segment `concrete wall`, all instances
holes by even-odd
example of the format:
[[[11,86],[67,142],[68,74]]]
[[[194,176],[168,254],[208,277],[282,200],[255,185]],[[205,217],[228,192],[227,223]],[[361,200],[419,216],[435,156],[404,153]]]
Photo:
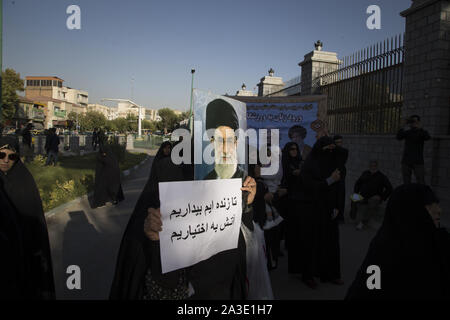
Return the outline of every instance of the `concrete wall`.
[[[425,0],[419,1],[415,0],[411,8],[401,13],[406,19],[404,77],[403,81],[404,91],[404,107],[402,111],[404,115],[419,114],[423,119],[423,123],[429,130],[432,135],[445,135],[450,134],[449,126],[450,114],[450,1]]]

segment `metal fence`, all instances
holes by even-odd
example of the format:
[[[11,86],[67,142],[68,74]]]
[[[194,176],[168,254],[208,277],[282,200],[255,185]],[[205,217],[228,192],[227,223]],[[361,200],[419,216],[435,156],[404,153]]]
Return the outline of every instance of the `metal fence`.
[[[153,135],[144,135],[139,138],[136,135],[134,138],[134,148],[143,149],[158,149],[163,142],[164,141],[169,139],[165,139],[163,136]]]
[[[338,70],[324,74],[314,80],[313,87],[319,88],[319,92],[328,96],[327,103],[327,111],[328,125],[331,132],[346,134],[392,134],[399,128],[403,100],[402,87],[404,50],[403,41],[403,36],[399,35],[367,48],[345,58]]]

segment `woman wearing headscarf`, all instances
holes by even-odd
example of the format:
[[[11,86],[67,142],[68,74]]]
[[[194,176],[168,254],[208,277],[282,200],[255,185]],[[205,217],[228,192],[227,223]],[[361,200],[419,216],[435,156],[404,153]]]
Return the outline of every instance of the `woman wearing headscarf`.
[[[309,204],[302,213],[308,216],[307,222],[303,225],[302,230],[311,230],[312,234],[317,239],[312,242],[314,249],[313,253],[314,259],[312,264],[314,273],[320,278],[321,282],[330,282],[337,285],[342,285],[340,266],[339,227],[336,218],[338,214],[339,202],[339,193],[340,167],[339,155],[335,149],[336,147],[332,138],[328,136],[323,136],[315,144],[312,151],[306,160],[301,171],[301,176],[303,187],[304,202]],[[318,285],[311,279],[308,281],[314,288]],[[307,275],[311,277],[311,273]]]
[[[120,179],[120,169],[118,161],[107,142],[103,144],[100,144],[99,152],[97,155],[97,159],[95,175],[95,180],[93,202],[92,208],[95,208],[103,206],[108,202],[112,202],[114,204],[124,200],[124,196]]]
[[[312,268],[313,256],[313,249],[315,244],[314,237],[316,234],[314,231],[314,225],[311,207],[305,197],[301,175],[303,160],[298,145],[294,142],[287,143],[283,150],[283,167],[284,175],[283,180],[288,189],[289,213],[287,222],[288,262],[288,272],[292,274],[302,274],[302,281],[311,288],[315,287]]]
[[[282,220],[278,213],[278,212],[274,205],[272,204],[273,196],[268,187],[265,180],[261,175],[261,164],[259,163],[255,165],[249,165],[249,172],[252,177],[254,177],[256,184],[256,194],[253,203],[253,220],[264,232],[265,249],[267,258],[267,265],[269,270],[277,269],[278,264],[278,258],[280,254],[280,231],[279,224]]]
[[[172,156],[171,155],[171,152],[173,147],[170,141],[164,141],[160,146],[152,162],[152,166],[150,174],[150,176],[151,178],[153,174],[154,176],[154,169],[156,169],[157,165],[156,163],[160,161],[161,159]]]
[[[2,137],[0,140],[0,178],[3,188],[3,193],[6,199],[8,199],[10,207],[13,208],[17,215],[15,219],[19,228],[23,247],[24,273],[26,277],[23,284],[23,289],[21,298],[28,299],[55,299],[55,293],[52,263],[48,232],[40,195],[33,177],[19,158],[19,146],[16,138],[10,137]]]
[[[396,188],[389,199],[386,209],[383,223],[371,243],[367,254],[353,283],[347,293],[346,299],[450,299],[450,236],[444,228],[440,228],[440,216],[441,210],[438,204],[438,200],[430,187],[418,184],[408,184]],[[379,266],[380,278],[379,289],[368,290],[368,279],[371,275],[367,270],[369,266]]]
[[[115,274],[110,294],[110,300],[157,300],[168,299],[172,300],[191,299],[245,299],[248,294],[246,256],[246,246],[243,234],[240,232],[237,248],[221,252],[204,261],[198,263],[193,266],[162,274],[161,267],[160,247],[158,232],[162,226],[154,220],[155,215],[160,217],[159,182],[186,181],[194,179],[194,164],[175,165],[169,157],[164,157],[153,164],[152,173],[136,205],[128,224],[123,237],[117,261]],[[252,228],[252,214],[249,214],[247,206],[243,206],[242,221],[248,228]],[[243,192],[243,204],[248,202],[249,192]]]
[[[21,299],[26,293],[25,280],[27,276],[25,273],[25,266],[24,251],[22,237],[23,237],[18,220],[19,214],[7,196],[3,188],[3,183],[0,178],[0,251],[2,254],[2,262],[0,265],[0,300],[7,299]]]

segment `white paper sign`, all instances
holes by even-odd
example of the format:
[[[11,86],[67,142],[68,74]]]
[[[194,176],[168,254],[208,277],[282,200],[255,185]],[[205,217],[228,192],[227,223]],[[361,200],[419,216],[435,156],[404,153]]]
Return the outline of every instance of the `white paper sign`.
[[[161,204],[160,209],[162,217],[162,230],[159,235],[162,267],[162,273],[168,272],[193,265],[223,251],[237,248],[242,214],[242,179],[235,179],[206,180],[198,181],[170,182],[159,183],[160,200]]]

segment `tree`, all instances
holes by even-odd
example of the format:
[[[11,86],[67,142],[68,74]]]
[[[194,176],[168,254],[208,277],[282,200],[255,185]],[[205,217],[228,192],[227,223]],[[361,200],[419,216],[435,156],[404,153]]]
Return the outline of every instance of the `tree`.
[[[189,111],[184,111],[186,112],[182,112],[180,116],[179,114],[178,121],[179,122],[180,122],[189,118]]]
[[[142,128],[144,129],[148,129],[152,131],[156,131],[157,130],[157,126],[155,122],[146,120],[143,120],[142,123]]]
[[[135,115],[131,113],[128,113],[126,119],[128,123],[127,127],[127,131],[133,132],[137,132],[138,128],[138,117]]]
[[[158,111],[158,113],[162,120],[157,125],[159,130],[161,130],[168,129],[166,130],[171,131],[174,129],[178,122],[178,117],[173,110],[172,110],[168,108],[163,108]]]
[[[119,133],[126,133],[128,129],[128,120],[127,120],[124,118],[118,118],[111,121],[111,125],[114,126]]]
[[[95,111],[88,111],[82,118],[80,123],[80,114],[78,120],[80,125],[84,131],[93,131],[95,127],[96,128],[104,128],[106,125],[107,121],[106,117],[102,113]]]
[[[80,129],[82,123],[85,123],[84,119],[84,115],[83,114],[79,114],[73,111],[72,111],[68,114],[67,119],[69,120],[72,125],[70,129],[72,129],[72,127],[76,127],[77,124],[80,125]]]
[[[12,69],[8,68],[2,72],[2,111],[3,119],[12,119],[14,116],[16,108],[19,103],[19,98],[16,91],[24,92],[24,81],[20,78],[20,74],[16,72]]]

